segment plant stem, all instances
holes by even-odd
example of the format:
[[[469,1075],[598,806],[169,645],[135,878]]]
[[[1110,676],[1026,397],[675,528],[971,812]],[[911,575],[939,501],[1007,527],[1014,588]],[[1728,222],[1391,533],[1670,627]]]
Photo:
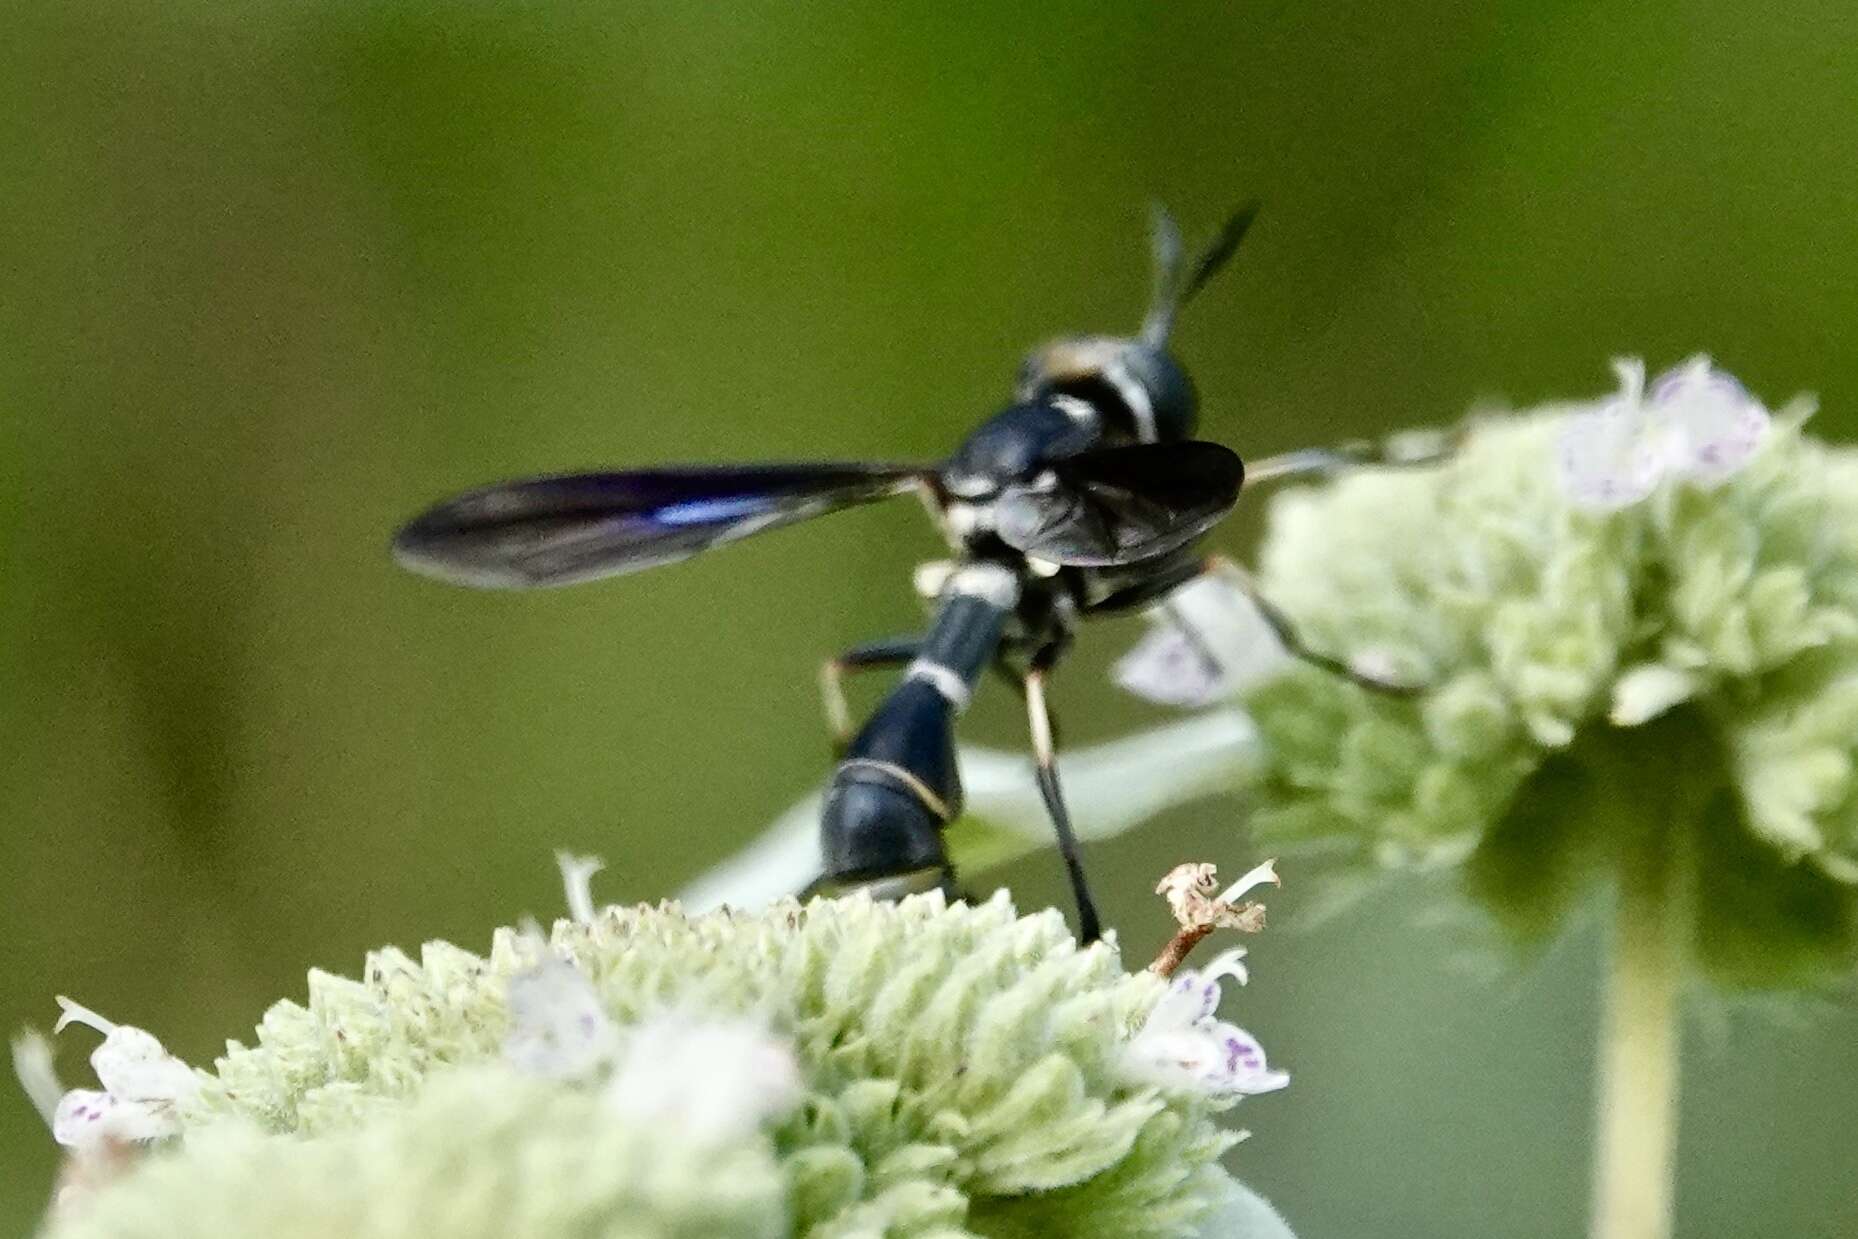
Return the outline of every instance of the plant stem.
[[[1602,1029],[1597,1153],[1591,1231],[1592,1239],[1668,1239],[1672,1232],[1681,988],[1689,903],[1682,831],[1646,831],[1621,867]]]

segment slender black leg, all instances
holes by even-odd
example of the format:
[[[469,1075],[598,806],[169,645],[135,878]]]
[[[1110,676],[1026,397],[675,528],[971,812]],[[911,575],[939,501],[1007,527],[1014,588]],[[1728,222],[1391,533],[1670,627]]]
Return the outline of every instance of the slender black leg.
[[[1242,565],[1222,556],[1213,556],[1206,561],[1206,572],[1222,574],[1247,596],[1289,654],[1299,659],[1369,690],[1393,696],[1408,697],[1422,693],[1427,686],[1383,677],[1312,649],[1305,641],[1292,620],[1263,595],[1255,579]],[[1197,649],[1207,652],[1206,644],[1188,622],[1178,607],[1170,605],[1170,613],[1189,635]]]
[[[1025,694],[1040,791],[1052,821],[1062,857],[1073,889],[1078,916],[1078,940],[1087,945],[1101,938],[1101,923],[1088,887],[1081,860],[1080,849],[1063,798],[1056,767],[1056,750],[1051,717],[1046,703],[1045,686],[1049,662],[1036,657],[1024,680]]]
[[[835,757],[842,757],[852,737],[852,723],[844,689],[844,679],[848,673],[878,668],[904,666],[916,658],[922,647],[921,636],[906,636],[862,644],[822,663],[819,678],[821,698]]]

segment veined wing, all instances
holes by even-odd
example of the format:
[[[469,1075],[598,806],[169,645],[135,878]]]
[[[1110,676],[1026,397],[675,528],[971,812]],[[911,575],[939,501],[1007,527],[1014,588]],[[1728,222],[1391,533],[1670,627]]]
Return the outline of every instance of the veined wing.
[[[1223,446],[1205,442],[1187,441],[1100,449],[1055,461],[1039,479],[1009,488],[998,501],[995,528],[1003,541],[1030,556],[1066,566],[1097,567],[1138,563],[1185,547],[1222,518],[1236,502],[1245,471],[1238,455]]]
[[[435,505],[402,528],[392,542],[396,561],[410,570],[450,582],[482,588],[529,588],[570,584],[674,562],[755,533],[910,490],[925,477],[920,467],[856,462],[781,465],[668,467],[633,471],[557,475],[508,482],[473,491]]]

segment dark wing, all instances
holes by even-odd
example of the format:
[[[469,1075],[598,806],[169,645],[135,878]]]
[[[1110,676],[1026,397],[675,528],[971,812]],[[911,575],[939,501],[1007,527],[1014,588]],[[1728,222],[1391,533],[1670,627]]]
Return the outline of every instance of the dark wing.
[[[1187,441],[1101,449],[1054,461],[1047,472],[1034,481],[1009,487],[997,502],[995,522],[999,538],[1027,555],[1061,565],[1087,567],[1126,565],[1161,556],[1187,545],[1221,519],[1237,500],[1244,473],[1240,457],[1225,447],[1207,442]]]
[[[489,486],[437,504],[401,529],[392,543],[396,561],[410,570],[450,582],[483,588],[524,588],[570,584],[673,562],[761,531],[910,490],[924,475],[918,467],[861,463],[818,463],[797,465],[685,467],[541,477]]]

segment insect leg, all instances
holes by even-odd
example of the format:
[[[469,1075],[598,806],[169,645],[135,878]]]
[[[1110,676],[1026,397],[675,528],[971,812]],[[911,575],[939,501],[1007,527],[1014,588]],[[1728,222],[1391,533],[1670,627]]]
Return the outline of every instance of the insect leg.
[[[1294,657],[1369,690],[1394,696],[1409,697],[1422,693],[1426,686],[1384,676],[1351,663],[1317,651],[1306,642],[1292,620],[1263,594],[1256,580],[1248,570],[1228,557],[1216,555],[1205,560],[1204,571],[1221,576],[1246,596],[1287,652]],[[1170,605],[1170,615],[1192,636],[1197,636],[1180,607]]]
[[[923,643],[922,637],[912,635],[865,643],[821,663],[819,682],[822,704],[835,756],[842,756],[852,736],[853,726],[844,689],[844,679],[849,672],[907,665],[919,654]]]
[[[1053,823],[1060,850],[1073,891],[1078,915],[1078,940],[1086,945],[1101,938],[1101,922],[1090,893],[1082,865],[1079,846],[1062,794],[1056,767],[1056,746],[1051,715],[1046,702],[1045,685],[1051,662],[1056,652],[1055,648],[1036,657],[1024,680],[1025,693],[1040,792]]]
[[[1461,426],[1442,430],[1408,431],[1379,440],[1357,440],[1329,447],[1294,450],[1246,463],[1245,481],[1248,486],[1283,480],[1326,475],[1360,467],[1407,468],[1438,464],[1457,452],[1467,429]]]

